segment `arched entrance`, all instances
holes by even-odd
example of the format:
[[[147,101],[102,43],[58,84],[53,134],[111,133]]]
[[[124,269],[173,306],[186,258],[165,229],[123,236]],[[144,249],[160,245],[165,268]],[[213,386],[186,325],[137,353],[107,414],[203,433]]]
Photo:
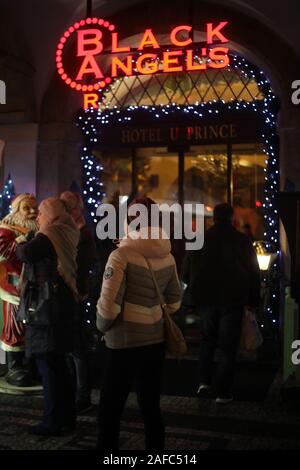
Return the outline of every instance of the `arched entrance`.
[[[109,201],[118,190],[121,196],[128,197],[133,193],[146,194],[160,203],[187,202],[199,202],[205,204],[205,224],[207,229],[212,222],[212,212],[215,204],[226,201],[233,204],[235,211],[235,222],[238,229],[248,233],[253,239],[265,242],[265,247],[274,253],[279,249],[278,216],[273,201],[279,185],[279,166],[278,143],[276,132],[276,114],[279,104],[273,93],[269,82],[260,70],[243,58],[232,54],[230,66],[223,70],[172,75],[157,74],[151,77],[140,76],[118,79],[106,91],[99,110],[89,109],[80,114],[78,122],[88,139],[82,157],[86,176],[84,193],[89,196],[88,201],[92,215],[95,219],[96,207],[103,196]],[[269,289],[263,308],[264,316],[262,325],[271,332],[278,319],[278,292]],[[181,250],[178,254],[180,264]]]

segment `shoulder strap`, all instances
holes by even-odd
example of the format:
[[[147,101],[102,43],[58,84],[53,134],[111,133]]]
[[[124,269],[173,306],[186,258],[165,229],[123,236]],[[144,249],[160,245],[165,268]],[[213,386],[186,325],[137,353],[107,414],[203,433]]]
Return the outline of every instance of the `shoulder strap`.
[[[149,260],[145,257],[145,259],[150,270],[153,281],[154,284],[159,298],[160,304],[164,312],[164,306],[165,308],[166,304],[164,300],[155,277],[153,269]]]

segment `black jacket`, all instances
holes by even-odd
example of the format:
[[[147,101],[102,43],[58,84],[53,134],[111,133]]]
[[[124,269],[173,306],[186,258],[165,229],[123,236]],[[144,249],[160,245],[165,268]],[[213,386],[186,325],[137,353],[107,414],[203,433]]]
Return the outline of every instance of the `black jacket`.
[[[78,292],[81,296],[85,296],[89,294],[90,290],[90,270],[93,266],[96,260],[96,247],[94,239],[92,234],[89,228],[86,225],[80,229],[80,237],[77,249],[77,286]]]
[[[187,304],[194,305],[208,304],[231,305],[246,305],[258,307],[260,299],[260,272],[255,250],[249,238],[234,228],[231,224],[217,223],[206,232],[203,249],[187,253],[183,270],[183,280],[188,286],[185,296]]]
[[[77,312],[77,306],[72,292],[57,273],[58,277],[58,285],[60,313],[63,320],[61,325],[45,327],[29,325],[26,325],[25,336],[25,349],[27,357],[37,354],[43,354],[51,352],[61,353],[73,351],[74,334],[73,330],[74,326],[75,316]],[[35,238],[26,243],[19,245],[16,250],[16,254],[21,261],[25,263],[24,277],[26,281],[26,271],[29,264],[34,265],[35,278],[36,282],[43,282],[50,281],[53,277],[53,270],[57,271],[57,256],[54,248],[48,237],[42,234],[38,234]]]

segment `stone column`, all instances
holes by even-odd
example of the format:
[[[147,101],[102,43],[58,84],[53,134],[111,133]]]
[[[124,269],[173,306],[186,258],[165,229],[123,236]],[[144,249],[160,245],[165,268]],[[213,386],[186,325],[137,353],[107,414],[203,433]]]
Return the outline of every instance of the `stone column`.
[[[280,191],[300,191],[300,106],[293,106],[292,103],[290,107],[283,108],[280,112],[278,123],[278,133],[280,141]],[[290,254],[286,234],[283,225],[280,223],[280,236],[281,248],[284,264],[284,276],[288,284],[290,277]]]
[[[278,130],[280,141],[280,171],[281,175],[280,179],[281,183],[281,190],[293,190],[300,191],[300,106],[291,106],[292,107],[282,109],[280,112]]]
[[[81,180],[80,150],[82,143],[80,130],[75,126],[75,122],[59,123],[55,122],[53,123],[45,123],[41,124],[40,129],[38,153],[37,176],[37,189],[38,199],[41,200],[50,196],[57,196],[61,191],[69,189],[72,182],[74,179],[80,186]]]

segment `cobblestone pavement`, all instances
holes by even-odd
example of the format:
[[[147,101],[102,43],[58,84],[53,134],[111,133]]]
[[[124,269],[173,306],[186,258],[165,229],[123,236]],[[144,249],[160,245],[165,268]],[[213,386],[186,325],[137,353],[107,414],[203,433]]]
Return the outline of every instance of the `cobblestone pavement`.
[[[265,356],[259,361],[255,360],[240,362],[237,367],[234,391],[235,401],[226,405],[217,405],[214,400],[200,400],[194,395],[197,360],[195,353],[179,364],[174,361],[167,360],[164,375],[161,403],[166,429],[166,450],[285,450],[300,449],[300,396],[297,405],[282,401],[276,382],[278,363],[273,360],[274,354],[272,350],[269,356]],[[95,449],[97,431],[96,426],[97,405],[100,392],[94,389],[92,399],[95,408],[78,416],[76,432],[59,437],[48,438],[33,436],[27,433],[26,428],[39,422],[42,413],[43,397],[39,395],[26,396],[0,393],[0,450],[91,450]],[[120,449],[131,451],[144,449],[144,439],[143,426],[136,400],[135,394],[131,393],[128,399],[121,422]]]
[[[200,400],[195,397],[180,397],[163,395],[161,401],[166,427],[166,450],[221,450],[300,449],[300,411],[291,410],[279,404],[271,407],[259,402],[248,402],[238,401],[225,405],[217,405],[213,400]],[[0,450],[91,450],[95,448],[96,436],[96,404],[94,409],[85,414],[78,416],[76,433],[67,436],[48,438],[32,436],[26,432],[26,427],[37,423],[42,411],[42,396],[19,396],[0,394]],[[121,423],[121,450],[143,450],[143,428],[134,394],[130,394]],[[99,398],[99,391],[94,390],[93,395],[93,403],[97,403]]]

